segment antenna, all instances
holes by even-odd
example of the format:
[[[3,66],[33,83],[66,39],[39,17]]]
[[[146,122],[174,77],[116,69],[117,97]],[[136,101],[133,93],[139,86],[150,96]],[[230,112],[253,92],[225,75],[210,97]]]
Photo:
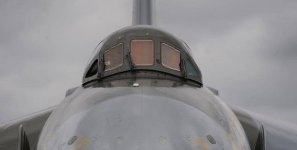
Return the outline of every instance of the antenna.
[[[153,19],[154,4],[154,0],[134,0],[133,7],[133,18],[132,25],[153,25]]]

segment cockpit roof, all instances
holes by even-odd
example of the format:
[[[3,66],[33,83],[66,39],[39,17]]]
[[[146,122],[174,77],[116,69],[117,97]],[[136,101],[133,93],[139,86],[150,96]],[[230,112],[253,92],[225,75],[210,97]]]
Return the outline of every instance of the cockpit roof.
[[[132,71],[134,75],[141,71],[143,76],[143,72],[151,71],[157,74],[165,74],[174,76],[184,80],[190,80],[199,84],[202,85],[202,78],[200,70],[191,56],[189,47],[185,43],[171,35],[171,34],[151,26],[132,26],[121,29],[113,33],[101,42],[97,46],[94,54],[90,60],[84,74],[83,81],[83,85],[95,80],[101,80],[107,77],[122,73],[126,73],[131,74]],[[126,78],[130,78],[128,74]]]

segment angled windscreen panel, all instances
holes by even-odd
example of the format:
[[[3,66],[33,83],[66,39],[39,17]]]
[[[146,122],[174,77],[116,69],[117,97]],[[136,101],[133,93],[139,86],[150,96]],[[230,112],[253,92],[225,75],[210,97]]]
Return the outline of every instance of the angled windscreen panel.
[[[132,61],[135,66],[150,66],[154,64],[154,44],[152,40],[132,40],[131,43],[131,55]]]
[[[117,45],[108,50],[104,53],[104,59],[105,69],[103,70],[107,71],[115,69],[123,65],[123,44],[121,43]]]
[[[96,74],[97,74],[98,70],[98,60],[96,59],[91,66],[87,73],[85,77],[87,78],[92,76]]]
[[[164,43],[162,43],[161,46],[161,57],[162,65],[170,69],[177,70],[175,71],[180,71],[180,51],[179,51],[172,47]]]

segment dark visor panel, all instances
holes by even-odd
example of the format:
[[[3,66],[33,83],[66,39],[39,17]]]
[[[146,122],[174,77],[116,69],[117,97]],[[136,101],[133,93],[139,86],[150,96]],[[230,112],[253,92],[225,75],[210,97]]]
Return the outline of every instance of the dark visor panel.
[[[132,61],[135,66],[150,66],[154,64],[154,44],[152,40],[132,40],[131,43],[131,55]]]
[[[104,53],[104,59],[105,69],[103,70],[107,71],[115,69],[123,65],[123,45],[124,44],[120,43]]]
[[[164,43],[162,43],[161,46],[161,57],[162,65],[170,69],[177,70],[175,71],[180,71],[180,52],[172,47]]]

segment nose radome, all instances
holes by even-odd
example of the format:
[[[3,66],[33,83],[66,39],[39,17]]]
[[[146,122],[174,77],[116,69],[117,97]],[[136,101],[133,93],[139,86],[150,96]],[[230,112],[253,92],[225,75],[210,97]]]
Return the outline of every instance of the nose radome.
[[[94,150],[100,149],[105,150],[178,150],[194,149],[198,150],[203,149],[220,149],[224,147],[228,149],[229,145],[224,139],[228,138],[224,131],[215,121],[198,109],[184,103],[178,100],[172,99],[166,97],[143,95],[126,95],[128,96],[119,97],[111,99],[95,104],[87,110],[76,115],[72,118],[65,122],[64,126],[68,126],[70,127],[73,122],[78,125],[74,128],[69,129],[63,128],[68,132],[60,131],[69,134],[64,136],[68,144],[64,144],[65,148],[78,148]]]

